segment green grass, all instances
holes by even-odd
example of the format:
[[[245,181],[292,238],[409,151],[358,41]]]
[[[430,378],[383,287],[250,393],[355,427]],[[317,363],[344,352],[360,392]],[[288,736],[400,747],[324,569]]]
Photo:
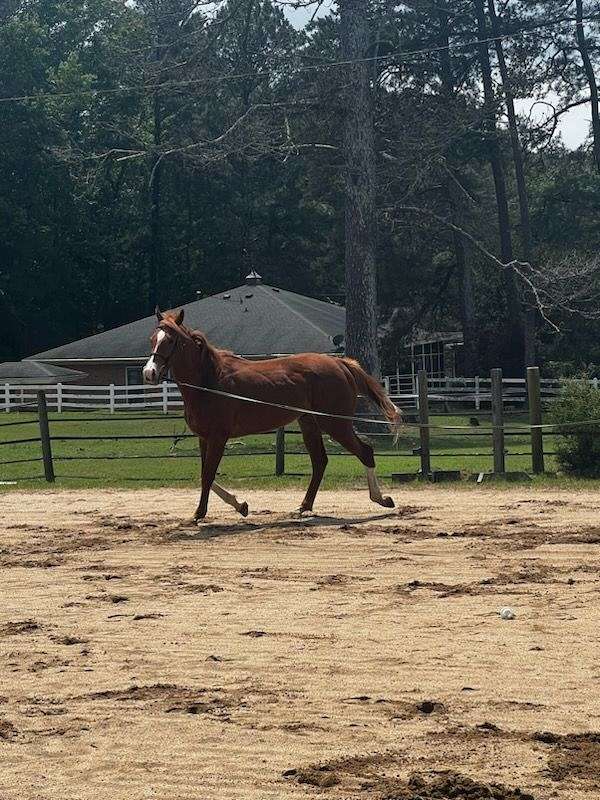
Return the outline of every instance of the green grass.
[[[188,433],[184,421],[170,414],[155,420],[156,412],[120,412],[105,422],[106,412],[72,412],[50,415],[57,487],[194,486],[198,483],[197,441],[193,438],[178,439],[181,434]],[[219,473],[226,485],[243,485],[259,488],[305,486],[310,472],[310,461],[304,450],[300,434],[286,435],[286,476],[275,478],[274,435],[255,436],[229,443]],[[9,440],[38,437],[37,415],[16,412],[0,417],[0,462],[37,458],[35,463],[0,465],[0,482],[17,481],[17,488],[45,488],[40,443],[1,445]],[[478,428],[470,428],[466,432],[431,430],[432,467],[436,469],[449,469],[472,473],[491,470],[492,461],[491,438],[489,434],[477,435]],[[371,440],[376,449],[378,474],[388,480],[393,472],[417,472],[420,460],[411,453],[418,445],[418,430],[406,428],[396,448],[389,436],[374,436]],[[364,471],[357,459],[344,455],[341,448],[326,437],[326,445],[330,458],[323,488],[351,487],[364,484]],[[525,433],[506,438],[508,471],[529,471],[531,466],[530,449],[529,435]],[[166,435],[167,439],[138,441],[134,440],[59,441],[61,436],[132,436]],[[466,426],[469,420],[464,417],[432,417],[431,424]],[[526,416],[511,416],[510,423],[515,425],[527,424]],[[554,451],[554,437],[545,438],[545,450]],[[546,469],[551,471],[557,468],[551,456],[546,458]],[[481,427],[489,427],[489,419],[482,416]],[[141,459],[139,456],[165,456],[160,459]],[[547,484],[551,479],[546,476],[536,481]],[[574,483],[566,478],[560,478],[562,484]],[[2,489],[16,488],[4,485]]]

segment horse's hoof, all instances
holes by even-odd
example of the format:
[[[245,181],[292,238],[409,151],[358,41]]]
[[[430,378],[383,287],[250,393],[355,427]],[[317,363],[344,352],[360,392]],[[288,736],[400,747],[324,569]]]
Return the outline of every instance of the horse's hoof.
[[[238,510],[242,517],[247,517],[249,512],[248,504],[249,503],[245,502],[240,505],[240,506]]]
[[[308,508],[300,507],[297,511],[292,514],[296,518],[302,518],[307,517],[313,514],[313,510],[312,508]]]
[[[381,505],[388,508],[394,508],[395,506],[394,500],[390,497],[389,496],[385,496],[384,498],[383,496],[383,501]]]

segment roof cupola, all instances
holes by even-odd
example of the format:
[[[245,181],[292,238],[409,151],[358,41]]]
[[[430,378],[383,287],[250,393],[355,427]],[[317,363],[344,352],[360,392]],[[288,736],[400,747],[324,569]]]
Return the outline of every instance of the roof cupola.
[[[262,283],[262,278],[254,269],[246,276],[245,281],[246,285],[250,286],[254,286]]]

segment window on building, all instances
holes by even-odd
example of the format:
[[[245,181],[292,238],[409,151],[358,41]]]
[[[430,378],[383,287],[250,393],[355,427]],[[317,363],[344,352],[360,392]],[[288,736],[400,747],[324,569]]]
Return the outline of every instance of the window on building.
[[[138,386],[143,384],[142,368],[138,367],[126,367],[126,385],[131,386]]]
[[[142,369],[139,367],[126,367],[126,385],[131,388],[131,392],[127,391],[127,404],[144,404],[144,397],[138,387],[143,386],[143,378]]]
[[[418,369],[423,369],[427,371],[429,377],[443,377],[444,373],[444,346],[442,342],[424,342],[415,346],[415,361]]]

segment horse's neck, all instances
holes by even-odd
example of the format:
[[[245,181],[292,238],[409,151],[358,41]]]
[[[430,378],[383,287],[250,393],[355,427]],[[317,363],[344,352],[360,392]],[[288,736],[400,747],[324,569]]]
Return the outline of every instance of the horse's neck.
[[[219,360],[218,353],[210,346],[199,348],[186,348],[185,352],[172,363],[172,374],[177,383],[187,383],[198,386],[214,387],[217,382],[219,373]]]

